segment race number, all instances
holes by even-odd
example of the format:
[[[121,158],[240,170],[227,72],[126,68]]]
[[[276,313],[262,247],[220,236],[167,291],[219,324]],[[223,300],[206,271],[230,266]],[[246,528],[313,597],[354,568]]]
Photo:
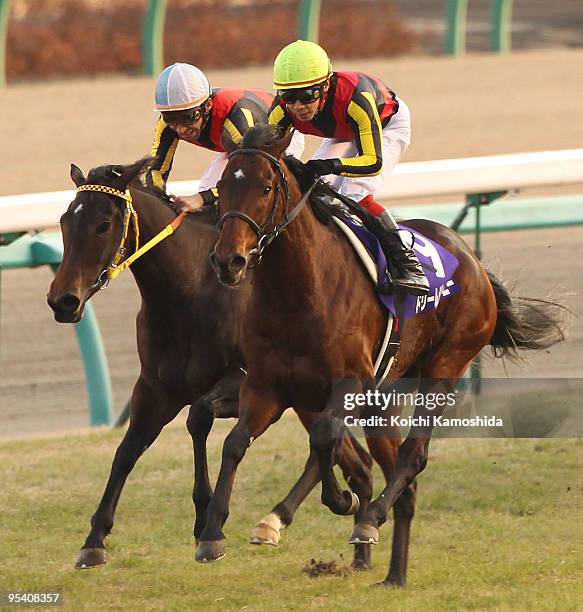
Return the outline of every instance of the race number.
[[[419,234],[415,233],[414,238],[413,249],[426,258],[431,259],[431,264],[435,270],[435,274],[437,278],[445,278],[446,275],[443,263],[437,250],[432,243],[426,240]]]

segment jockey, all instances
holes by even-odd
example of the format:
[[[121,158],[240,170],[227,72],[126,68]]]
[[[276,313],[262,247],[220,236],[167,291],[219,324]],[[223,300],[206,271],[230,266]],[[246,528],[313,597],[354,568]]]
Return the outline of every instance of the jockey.
[[[409,145],[411,130],[409,109],[401,99],[377,78],[358,72],[333,72],[331,63],[324,49],[312,42],[299,40],[282,48],[274,63],[274,85],[277,95],[269,111],[269,123],[278,125],[287,130],[293,127],[300,132],[322,137],[323,141],[311,160],[306,165],[314,177],[325,176],[336,190],[360,204],[366,210],[367,226],[377,236],[388,259],[394,264],[391,268],[392,285],[415,295],[425,294],[430,287],[413,249],[406,247],[401,240],[396,223],[390,213],[374,199],[374,193],[393,169]]]
[[[223,172],[228,156],[220,140],[225,133],[235,142],[239,142],[247,130],[255,124],[267,122],[267,111],[274,97],[266,91],[250,89],[211,88],[205,74],[195,66],[184,63],[176,63],[164,69],[158,78],[155,91],[155,110],[160,113],[150,154],[155,160],[143,179],[145,185],[165,190],[177,145],[182,140],[218,153],[202,176],[197,194],[174,199],[177,207],[189,211],[217,202],[218,196],[216,185]],[[304,146],[303,135],[297,134],[287,150],[289,154],[300,157]]]

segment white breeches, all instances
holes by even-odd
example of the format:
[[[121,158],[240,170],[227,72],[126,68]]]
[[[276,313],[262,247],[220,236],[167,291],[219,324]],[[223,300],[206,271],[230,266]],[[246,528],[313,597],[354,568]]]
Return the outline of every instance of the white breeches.
[[[411,138],[411,120],[409,108],[401,99],[397,98],[399,102],[399,110],[382,131],[382,152],[383,162],[381,172],[376,176],[348,177],[329,175],[325,177],[326,181],[342,194],[355,200],[359,201],[369,195],[373,195],[383,184],[409,146]],[[324,159],[347,158],[356,157],[359,153],[354,140],[324,139],[312,159]]]

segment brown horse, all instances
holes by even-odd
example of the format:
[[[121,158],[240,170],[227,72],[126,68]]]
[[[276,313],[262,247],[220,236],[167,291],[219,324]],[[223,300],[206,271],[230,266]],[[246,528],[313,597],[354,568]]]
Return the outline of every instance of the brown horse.
[[[126,479],[140,456],[156,439],[164,426],[172,420],[184,406],[190,404],[187,426],[193,440],[195,476],[193,498],[196,514],[194,537],[198,538],[205,523],[206,508],[212,495],[207,468],[206,443],[214,418],[237,417],[239,390],[245,365],[240,345],[242,314],[248,303],[250,292],[248,283],[244,283],[240,291],[233,291],[220,284],[208,262],[208,255],[217,238],[216,211],[209,209],[199,214],[188,215],[177,232],[137,259],[130,267],[143,299],[137,318],[137,337],[141,371],[133,390],[129,427],[116,452],[107,486],[91,522],[91,528],[77,562],[76,568],[94,567],[106,562],[104,539],[112,529],[115,510]],[[86,180],[79,168],[72,166],[71,177],[79,189],[98,185],[97,190],[80,191],[61,218],[64,254],[48,294],[48,302],[58,322],[76,322],[81,318],[85,304],[104,284],[102,279],[118,251],[124,250],[126,256],[134,251],[136,238],[129,219],[124,241],[124,218],[130,207],[122,197],[129,184],[146,168],[148,161],[142,160],[129,166],[105,166],[93,169]],[[280,529],[290,524],[299,505],[319,480],[317,461],[312,456],[302,477],[290,493],[255,529],[252,542],[277,544]],[[135,181],[130,189],[141,245],[175,219],[175,214],[162,195],[148,192]],[[346,437],[343,468],[349,478],[370,482],[371,456],[352,438]],[[308,430],[314,416],[298,414]]]
[[[371,284],[337,226],[319,223],[310,207],[304,207],[299,178],[282,157],[290,137],[281,138],[272,126],[256,126],[247,133],[240,147],[233,150],[220,182],[220,236],[210,260],[221,282],[230,287],[243,284],[248,269],[255,266],[251,298],[244,327],[243,347],[248,373],[240,389],[239,420],[224,442],[222,463],[215,491],[207,511],[207,522],[198,542],[197,559],[213,559],[224,555],[224,528],[235,472],[250,443],[281,417],[287,406],[319,413],[310,430],[310,444],[320,466],[323,502],[336,514],[346,514],[354,506],[352,495],[339,487],[332,466],[343,454],[337,443],[344,428],[342,406],[346,392],[362,392],[373,378],[373,366],[387,319]],[[543,349],[564,337],[544,304],[525,302],[518,313],[502,285],[486,271],[459,235],[447,227],[425,220],[409,220],[405,224],[447,248],[460,261],[453,277],[461,288],[457,294],[442,300],[436,310],[407,319],[402,329],[401,347],[390,373],[391,380],[420,376],[419,392],[450,391],[482,348],[490,344],[501,353],[523,348]],[[369,450],[383,471],[387,486],[374,502],[361,494],[356,526],[349,541],[362,546],[378,542],[378,527],[386,521],[389,508],[394,507],[395,522],[391,564],[384,584],[405,584],[409,533],[415,498],[415,478],[426,465],[432,426],[415,426],[401,445],[397,431],[386,431],[379,425],[367,425],[364,429]],[[414,417],[430,416],[429,410],[418,405]]]

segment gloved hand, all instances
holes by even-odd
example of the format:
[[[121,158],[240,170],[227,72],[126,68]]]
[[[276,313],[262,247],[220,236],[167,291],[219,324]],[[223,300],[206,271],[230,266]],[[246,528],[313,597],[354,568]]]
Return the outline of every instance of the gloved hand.
[[[306,162],[305,167],[312,174],[314,182],[319,177],[337,173],[337,167],[339,164],[339,160],[333,159],[313,159]]]
[[[181,197],[170,194],[169,197],[172,201],[174,210],[177,214],[184,211],[191,212],[199,209],[203,204],[203,199],[200,193],[190,196],[185,196]]]

